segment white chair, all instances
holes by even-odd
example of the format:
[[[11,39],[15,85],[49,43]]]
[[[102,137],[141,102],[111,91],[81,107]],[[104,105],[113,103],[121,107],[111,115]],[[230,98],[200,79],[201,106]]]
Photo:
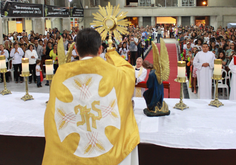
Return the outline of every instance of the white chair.
[[[223,97],[224,95],[224,89],[226,89],[227,97],[228,99],[229,95],[229,87],[228,89],[227,81],[228,75],[226,70],[222,69],[222,75],[225,74],[225,80],[223,81],[224,80],[219,80],[218,83],[218,89],[220,89],[221,88],[223,92]],[[214,88],[216,89],[215,81],[213,81],[214,83]],[[214,91],[214,97],[215,95],[215,89]]]
[[[229,85],[230,83],[230,79],[231,81],[232,74],[231,70],[229,70],[227,79],[229,79]]]
[[[12,60],[11,58],[8,62],[8,73],[9,71],[11,75],[11,79],[14,83],[14,70],[12,62]],[[11,66],[11,64],[12,64],[12,65]]]
[[[229,81],[229,86],[231,89],[231,81],[232,73],[229,69],[228,76],[228,78],[227,78]]]

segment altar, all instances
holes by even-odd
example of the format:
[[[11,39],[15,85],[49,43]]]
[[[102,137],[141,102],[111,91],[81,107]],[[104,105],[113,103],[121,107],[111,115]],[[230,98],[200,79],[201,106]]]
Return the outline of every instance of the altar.
[[[134,110],[135,117],[139,128],[141,145],[140,143],[139,150],[140,156],[140,165],[143,161],[142,154],[146,154],[149,152],[140,151],[140,149],[147,147],[148,148],[152,148],[156,146],[162,149],[184,150],[189,151],[203,150],[212,151],[223,150],[232,151],[235,155],[236,151],[236,101],[221,100],[225,106],[218,108],[208,106],[211,100],[183,100],[190,108],[183,111],[172,108],[180,101],[177,99],[164,99],[168,105],[171,112],[169,116],[159,117],[147,117],[142,113],[146,105],[143,98],[134,98],[135,105]],[[0,130],[1,148],[9,150],[10,144],[3,144],[10,139],[28,139],[33,142],[32,138],[38,139],[42,145],[44,145],[44,113],[49,95],[41,93],[32,93],[34,100],[24,102],[20,98],[25,94],[23,93],[13,92],[13,95],[0,96],[1,103],[0,116]],[[0,155],[0,164],[6,164],[3,158]],[[17,143],[12,143],[15,145],[20,145]],[[22,154],[23,150],[17,154]],[[42,152],[43,146],[40,146]],[[231,156],[228,153],[224,155]],[[0,154],[1,155],[5,155],[8,153]],[[27,143],[33,143],[24,141]]]

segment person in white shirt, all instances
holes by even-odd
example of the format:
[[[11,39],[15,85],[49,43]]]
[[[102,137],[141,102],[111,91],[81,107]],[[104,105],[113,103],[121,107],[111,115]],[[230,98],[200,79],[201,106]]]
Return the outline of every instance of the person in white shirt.
[[[147,70],[142,66],[143,62],[143,60],[140,56],[139,58],[137,58],[136,62],[136,66],[134,66],[135,72],[135,79],[136,77],[135,85],[136,85],[141,82],[144,81],[147,75]],[[145,90],[144,88],[135,88],[134,93],[134,97],[142,97]]]
[[[105,50],[104,46],[103,45],[102,48],[102,54],[101,52],[100,57],[106,61],[105,53],[106,55]]]
[[[8,62],[9,54],[7,50],[6,51],[1,43],[0,45],[0,55],[4,55],[6,58],[6,66],[8,70]],[[6,75],[6,81],[9,82],[9,72],[7,72]],[[3,75],[1,72],[1,76],[3,80]]]
[[[157,38],[157,33],[156,30],[154,30],[154,28],[153,28],[152,36],[153,36],[153,40],[155,40]],[[156,28],[155,28],[156,29]]]
[[[18,42],[22,37],[20,33],[19,33],[17,37],[18,38]]]
[[[130,41],[129,49],[130,53],[130,61],[131,65],[135,65],[135,61],[137,57],[137,53],[138,49],[137,47],[138,43],[138,39],[132,35],[131,34]]]
[[[128,51],[125,41],[122,46],[123,47],[119,49],[119,53],[121,56],[125,56],[125,60],[129,61],[128,60],[128,53],[127,55]]]
[[[204,50],[197,53],[193,61],[193,64],[196,69],[197,67],[197,74],[198,84],[199,90],[198,88],[199,99],[211,99],[212,97],[212,79],[214,64],[215,54],[209,51],[208,45],[207,44],[203,44],[202,49]]]
[[[71,32],[73,33],[71,35],[73,40],[75,40],[76,35],[75,32]]]
[[[32,77],[33,77],[35,84],[36,82],[36,77],[35,72],[36,74],[35,70],[36,66],[36,60],[38,59],[38,55],[36,51],[34,49],[33,44],[29,44],[28,49],[25,53],[25,58],[28,58],[29,60],[29,69],[31,76],[29,78],[29,84],[33,83],[32,82]]]
[[[47,35],[48,31],[47,30],[47,26],[45,29],[45,35]]]
[[[15,42],[13,45],[14,48],[12,49],[10,53],[10,57],[14,58],[13,59],[12,62],[14,69],[14,76],[16,83],[18,83],[19,73],[21,73],[22,72],[22,68],[21,64],[22,62],[22,58],[24,55],[24,53],[22,49],[17,46],[19,45]],[[21,76],[20,78],[20,83],[24,82],[23,81],[23,79]],[[19,72],[18,71],[19,69]]]
[[[35,67],[36,72],[37,82],[37,86],[38,88],[42,87],[40,78],[41,66],[40,68],[41,60],[37,60],[36,63],[36,69]]]
[[[74,48],[72,52],[72,57],[70,58],[73,58],[73,61],[78,61],[79,60],[79,56],[75,50]]]

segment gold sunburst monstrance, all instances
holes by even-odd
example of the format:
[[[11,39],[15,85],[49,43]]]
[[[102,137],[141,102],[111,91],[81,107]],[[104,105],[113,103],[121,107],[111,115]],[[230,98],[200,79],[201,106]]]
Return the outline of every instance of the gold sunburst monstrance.
[[[126,19],[126,14],[129,12],[121,12],[119,15],[120,10],[119,5],[114,7],[114,10],[112,4],[111,6],[109,1],[108,6],[105,7],[107,8],[101,7],[99,4],[99,12],[93,14],[95,20],[90,24],[95,27],[97,31],[101,34],[102,40],[105,40],[108,32],[109,34],[109,38],[108,43],[109,45],[108,50],[112,50],[112,32],[114,33],[114,37],[120,41],[121,41],[121,34],[128,34],[128,32],[126,26],[127,26],[131,23]]]

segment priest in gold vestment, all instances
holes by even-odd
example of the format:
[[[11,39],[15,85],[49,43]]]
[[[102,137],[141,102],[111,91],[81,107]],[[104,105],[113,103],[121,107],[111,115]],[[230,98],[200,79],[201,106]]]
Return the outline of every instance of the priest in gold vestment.
[[[82,29],[77,36],[77,50],[81,60],[74,62],[60,65],[53,79],[50,93],[50,97],[45,114],[45,131],[46,143],[43,161],[43,165],[97,165],[116,165],[122,163],[132,151],[136,151],[140,140],[138,128],[133,111],[131,99],[134,91],[135,81],[135,76],[133,67],[113,50],[108,51],[106,55],[107,62],[98,56],[102,51],[100,34],[96,31],[92,29]],[[128,163],[131,164],[139,164],[137,159]]]

